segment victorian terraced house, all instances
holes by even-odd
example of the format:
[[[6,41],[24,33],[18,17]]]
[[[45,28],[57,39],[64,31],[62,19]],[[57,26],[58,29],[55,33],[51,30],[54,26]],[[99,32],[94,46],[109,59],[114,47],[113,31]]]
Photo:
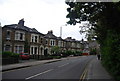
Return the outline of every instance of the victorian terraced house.
[[[50,54],[51,56],[52,52],[51,54],[51,49],[53,46],[57,46],[61,48],[59,49],[62,49],[62,51],[69,50],[80,51],[81,49],[81,45],[80,41],[78,41],[69,37],[65,39],[63,39],[60,37],[58,37],[54,35],[52,30],[47,33],[48,34],[43,34],[38,31],[34,28],[30,28],[26,26],[24,26],[24,19],[22,19],[17,23],[19,24],[4,25],[6,26],[2,27],[2,46],[3,44],[2,49],[4,51],[8,51],[16,53],[27,52],[32,56],[36,56],[38,57],[42,55],[46,55]]]

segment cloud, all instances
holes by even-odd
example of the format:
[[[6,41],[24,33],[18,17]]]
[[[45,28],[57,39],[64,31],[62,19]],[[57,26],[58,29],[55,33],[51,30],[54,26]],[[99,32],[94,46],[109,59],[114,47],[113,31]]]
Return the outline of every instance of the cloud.
[[[0,0],[3,3],[1,4],[0,5],[0,9],[2,12],[0,14],[1,18],[0,19],[0,23],[1,21],[2,25],[13,24],[18,23],[19,20],[23,18],[25,19],[25,25],[32,28],[36,28],[39,32],[44,33],[44,34],[48,32],[46,31],[53,30],[54,34],[58,36],[60,36],[60,27],[65,24],[66,24],[66,23],[68,19],[66,19],[67,12],[66,7],[67,9],[67,5],[66,5],[64,0]],[[71,29],[68,25],[67,27],[63,28],[63,38],[65,38],[67,36],[72,36],[73,38],[80,39],[80,35],[78,31],[79,31],[78,27],[74,28],[76,27],[71,26]]]

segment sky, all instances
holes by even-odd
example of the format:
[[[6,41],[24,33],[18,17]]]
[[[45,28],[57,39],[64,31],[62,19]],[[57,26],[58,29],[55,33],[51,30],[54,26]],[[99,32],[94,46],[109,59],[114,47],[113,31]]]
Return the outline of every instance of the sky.
[[[25,26],[36,29],[40,32],[44,34],[46,34],[49,30],[53,30],[53,34],[57,36],[58,38],[60,35],[60,27],[62,27],[62,38],[65,39],[67,37],[71,37],[77,39],[75,40],[80,40],[86,36],[80,34],[79,32],[80,28],[79,27],[80,25],[73,26],[69,25],[65,26],[66,23],[69,19],[66,18],[67,13],[68,14],[67,10],[66,10],[69,6],[65,4],[65,0],[0,0],[0,18],[1,26],[12,24],[17,24],[20,19],[24,18],[25,24]]]

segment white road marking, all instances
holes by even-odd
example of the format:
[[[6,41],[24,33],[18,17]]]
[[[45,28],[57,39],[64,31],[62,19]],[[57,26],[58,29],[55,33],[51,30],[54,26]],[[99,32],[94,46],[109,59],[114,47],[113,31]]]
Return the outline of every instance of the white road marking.
[[[69,64],[70,63],[68,63],[64,64],[57,67],[62,67]]]
[[[39,73],[35,75],[31,76],[27,78],[24,79],[28,80],[26,79],[31,79],[32,78],[40,75],[51,71],[54,69],[49,69],[49,70]]]

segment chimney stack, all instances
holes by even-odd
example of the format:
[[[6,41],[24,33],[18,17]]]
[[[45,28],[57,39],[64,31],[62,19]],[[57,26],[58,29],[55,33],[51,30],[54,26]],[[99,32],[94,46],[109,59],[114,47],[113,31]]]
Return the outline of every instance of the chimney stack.
[[[25,23],[24,18],[20,20],[19,19],[18,26],[22,27],[23,25],[24,27],[24,21]]]

